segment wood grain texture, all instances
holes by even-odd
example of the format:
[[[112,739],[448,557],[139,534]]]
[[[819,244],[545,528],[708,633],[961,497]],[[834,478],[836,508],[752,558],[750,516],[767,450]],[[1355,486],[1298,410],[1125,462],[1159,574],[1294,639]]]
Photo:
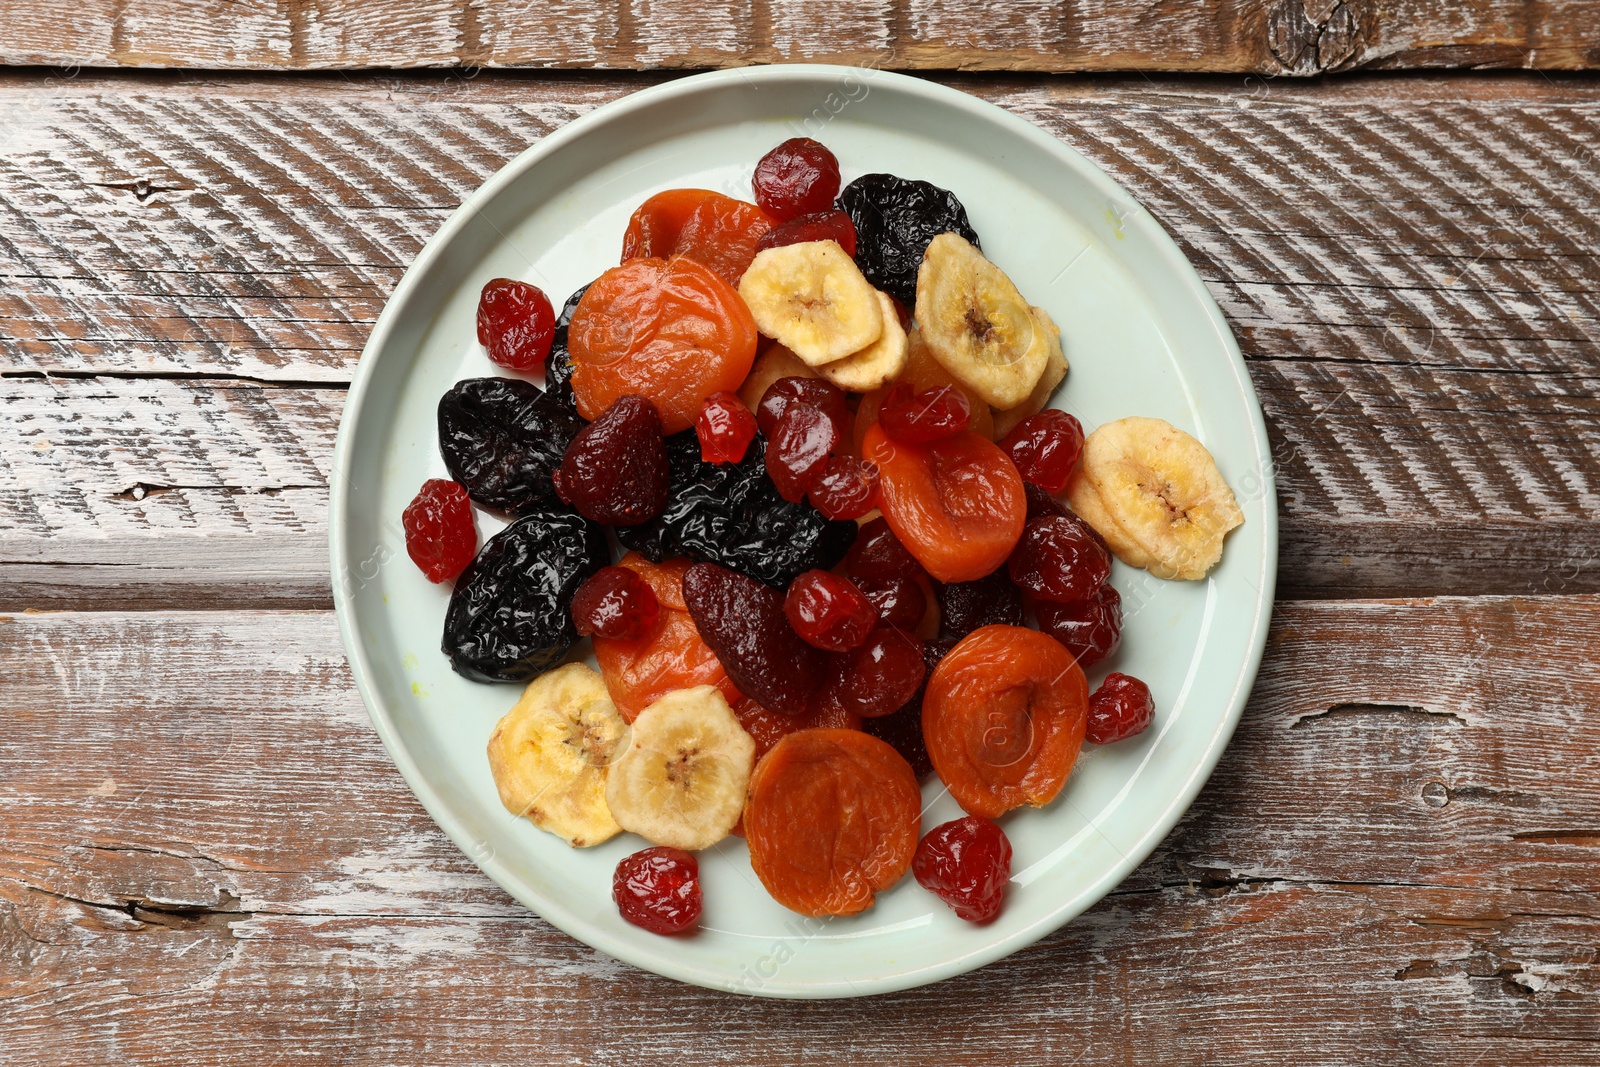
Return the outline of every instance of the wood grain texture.
[[[1200,799],[1157,852],[1105,901],[1046,941],[977,973],[910,994],[827,1004],[767,1004],[680,986],[606,959],[524,913],[435,830],[385,756],[352,688],[328,613],[63,613],[0,618],[8,698],[0,757],[0,1059],[9,1064],[255,1062],[268,1046],[295,1060],[365,1063],[745,1063],[1280,1064],[1287,1048],[1305,1065],[1593,1064],[1600,1053],[1600,868],[1593,862],[1600,835],[1600,747],[1589,712],[1600,695],[1590,636],[1600,624],[1600,597],[1279,604],[1264,667],[1240,729]],[[1406,634],[1405,667],[1373,636]],[[1506,648],[1518,649],[1517,670],[1493,669]]]
[[[345,383],[382,302],[417,249],[463,197],[511,156],[570,118],[642,84],[636,79],[483,76],[168,81],[135,75],[84,82],[14,75],[0,83],[0,355],[0,396],[12,416],[0,421],[0,602],[13,606],[180,605],[199,595],[219,604],[327,605],[324,509],[329,452]],[[957,83],[1048,128],[1124,182],[1180,243],[1237,331],[1269,421],[1282,507],[1282,588],[1293,595],[1396,595],[1438,592],[1572,592],[1600,590],[1600,257],[1600,84],[1537,79],[1370,78],[1329,88],[1272,83],[980,80]],[[241,557],[267,581],[234,582]]]
[[[522,66],[543,68],[632,69],[724,67],[763,62],[832,61],[892,69],[1121,70],[1244,72],[1302,76],[1369,66],[1579,69],[1600,66],[1595,0],[1223,0],[1203,4],[1169,0],[1134,6],[1107,0],[1025,0],[986,6],[950,0],[725,0],[713,3],[556,0],[552,3],[476,0],[298,0],[233,2],[170,0],[5,0],[0,11],[10,29],[0,59],[11,64],[265,69]]]

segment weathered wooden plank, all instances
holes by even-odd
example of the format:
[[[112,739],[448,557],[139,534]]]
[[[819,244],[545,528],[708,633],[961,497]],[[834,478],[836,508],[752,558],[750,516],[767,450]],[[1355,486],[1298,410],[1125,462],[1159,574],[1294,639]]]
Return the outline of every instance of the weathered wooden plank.
[[[0,739],[0,1021],[14,1062],[172,1062],[239,1062],[269,1043],[308,1061],[337,1046],[351,1062],[681,1061],[714,1063],[901,1062],[1280,1064],[1285,1047],[1309,1064],[1523,1062],[1588,1065],[1596,1059],[1600,875],[1592,859],[1600,820],[1600,746],[1585,713],[1600,693],[1589,636],[1600,622],[1600,597],[1280,604],[1263,671],[1240,729],[1212,780],[1170,838],[1112,896],[1059,934],[1007,961],[918,993],[826,1005],[754,1003],[660,981],[595,954],[520,911],[435,830],[387,761],[353,693],[330,615],[210,612],[11,616],[0,623],[9,698]]]
[[[641,84],[638,80],[473,78],[253,79],[185,84],[132,75],[83,84],[12,75],[0,82],[10,137],[0,149],[0,346],[7,376],[100,376],[101,382],[14,379],[3,386],[15,418],[0,420],[0,594],[12,606],[222,603],[327,604],[321,505],[338,396],[383,299],[412,255],[455,203],[513,154],[568,119]],[[1369,78],[1324,89],[1286,83],[960,81],[1051,130],[1127,184],[1185,247],[1240,335],[1273,432],[1283,511],[1283,589],[1301,595],[1600,590],[1596,339],[1600,337],[1600,188],[1592,174],[1600,143],[1600,85],[1590,81]],[[179,453],[186,445],[249,458],[270,438],[274,445],[238,464]],[[232,582],[242,548],[268,580]],[[146,388],[146,377],[227,378]],[[142,483],[155,502],[123,498]]]
[[[14,64],[265,69],[516,66],[593,69],[700,68],[764,62],[833,61],[899,69],[1148,70],[1247,72],[1303,76],[1366,66],[1591,68],[1599,64],[1592,0],[1481,0],[1459,5],[1441,0],[1283,0],[1194,4],[1171,0],[1136,6],[1105,0],[1029,0],[989,7],[952,0],[790,0],[656,3],[646,7],[620,2],[488,3],[483,0],[425,0],[419,3],[290,0],[286,3],[184,3],[177,0],[97,0],[73,6],[54,0],[7,0],[0,8],[13,32],[0,52],[0,61]]]

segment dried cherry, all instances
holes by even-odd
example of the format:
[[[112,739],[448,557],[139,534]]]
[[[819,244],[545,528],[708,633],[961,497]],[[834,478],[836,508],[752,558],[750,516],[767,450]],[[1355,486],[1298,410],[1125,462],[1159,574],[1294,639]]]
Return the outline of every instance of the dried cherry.
[[[971,402],[962,390],[954,386],[937,386],[920,391],[908,384],[899,384],[889,390],[878,410],[878,419],[885,433],[895,441],[920,444],[942,439],[967,430],[971,421]]]
[[[821,570],[811,570],[801,575],[791,584],[784,600],[784,611],[792,627],[807,643],[826,651],[845,652],[860,646],[878,623],[878,614],[872,603],[853,582],[846,578]]]
[[[769,711],[751,698],[743,698],[732,706],[742,726],[757,744],[755,758],[757,762],[782,738],[803,729],[819,728],[858,729],[862,727],[862,719],[845,712],[842,708],[822,708],[815,702],[802,716],[789,716]]]
[[[658,516],[666,505],[670,473],[660,418],[653,403],[643,396],[629,395],[618,399],[574,438],[553,478],[558,495],[582,514],[595,521],[614,526],[634,526]]]
[[[1037,519],[1028,523],[1009,560],[1007,568],[1011,578],[1019,587],[1041,600],[1067,602],[1092,598],[1110,576],[1111,556],[1082,520],[1071,514]]]
[[[919,884],[945,901],[960,918],[976,923],[990,922],[999,914],[1011,869],[1012,847],[1002,829],[989,819],[969,816],[936,826],[921,839],[913,859],[913,873]]]
[[[850,576],[858,580],[881,582],[896,579],[917,579],[925,573],[917,560],[895,534],[885,519],[880,516],[861,526],[846,558],[845,569]]]
[[[774,427],[766,452],[765,461],[768,474],[781,496],[787,501],[796,502],[803,500],[814,482],[819,478],[840,438],[836,425],[822,410],[806,404],[791,404],[786,408]]]
[[[654,627],[659,616],[660,606],[652,586],[635,570],[620,566],[608,566],[602,568],[583,582],[574,595],[570,609],[579,636],[597,635],[605,638],[630,641],[640,639]]]
[[[894,627],[880,625],[854,650],[833,660],[821,700],[867,719],[890,714],[913,699],[924,682],[926,671],[921,642],[904,631]]]
[[[877,610],[881,620],[885,624],[911,631],[915,630],[927,612],[927,599],[921,582],[911,578],[889,578],[885,579],[859,579],[857,583],[864,594]]]
[[[857,263],[870,283],[909,306],[914,306],[918,270],[929,243],[940,233],[956,232],[977,247],[980,242],[959,199],[949,191],[924,181],[910,180],[883,172],[861,176],[847,185],[838,196],[838,207],[850,216],[858,235]]]
[[[1024,480],[1054,494],[1064,490],[1081,458],[1085,439],[1081,423],[1073,416],[1063,411],[1051,409],[1025,418],[1001,440],[1000,446],[1012,459]]]
[[[555,328],[555,315],[548,297],[540,288],[526,282],[498,277],[482,288],[477,313],[477,336],[492,362],[507,369],[526,372],[536,370],[544,363],[550,349]]]
[[[624,233],[621,262],[644,257],[664,258],[683,254],[712,269],[731,286],[736,286],[756,253],[758,241],[772,226],[774,220],[754,204],[705,189],[672,189],[651,196],[634,212]]]
[[[876,505],[878,473],[875,465],[852,456],[835,455],[829,458],[821,472],[811,484],[808,497],[812,505],[829,518],[837,520],[857,519],[871,511]]]
[[[440,451],[452,478],[464,486],[470,498],[483,507],[504,512],[515,512],[555,501],[551,475],[560,463],[568,445],[584,425],[580,418],[556,406],[535,384],[519,379],[491,377],[459,381],[439,399],[437,417]]]
[[[568,340],[570,322],[578,304],[590,285],[586,284],[568,297],[557,318],[549,354],[545,366],[545,393],[550,402],[562,409],[577,415],[577,402],[571,386],[572,366]]]
[[[1128,675],[1114,672],[1109,674],[1089,698],[1089,708],[1085,739],[1094,744],[1110,744],[1136,735],[1148,728],[1153,720],[1154,708],[1151,692],[1145,683]]]
[[[402,521],[408,555],[430,582],[439,583],[456,578],[474,557],[477,547],[477,537],[471,505],[465,489],[457,482],[430,478],[403,512]]]
[[[695,431],[700,444],[702,461],[714,464],[737,463],[743,458],[758,429],[755,418],[736,393],[724,391],[706,397],[695,425]]]
[[[654,846],[623,858],[616,867],[613,878],[613,898],[623,918],[634,925],[658,934],[667,935],[681,933],[696,926],[702,913],[703,901],[697,861],[693,854],[677,848]]]
[[[840,188],[840,173],[837,159],[827,147],[812,138],[796,137],[782,142],[762,156],[755,167],[752,184],[757,204],[772,218],[782,221],[830,209]]]
[[[826,414],[832,423],[839,441],[849,440],[851,418],[845,394],[841,389],[824,379],[812,377],[791,376],[777,379],[768,387],[757,406],[756,415],[760,430],[770,438],[774,433],[783,414],[792,406],[811,406]]]
[[[696,563],[684,573],[683,597],[696,627],[741,692],[773,711],[791,715],[804,715],[822,668],[822,654],[796,633],[785,615],[783,594],[733,570],[711,563]]]
[[[857,234],[849,216],[838,210],[827,210],[798,216],[774,227],[762,236],[757,246],[757,252],[773,247],[824,240],[832,240],[839,244],[846,254],[853,257],[857,248]]]
[[[1111,655],[1119,646],[1122,621],[1121,597],[1108,581],[1089,599],[1063,603],[1040,600],[1033,603],[1033,610],[1041,630],[1062,643],[1076,658],[1082,667],[1087,667]]]
[[[934,771],[923,736],[921,707],[926,685],[926,680],[915,696],[899,709],[888,715],[861,720],[861,729],[887,742],[908,761],[919,780],[924,779]],[[948,639],[937,638],[922,642],[924,666],[930,676],[944,656],[957,642]]]
[[[1024,622],[1024,608],[1021,593],[1002,569],[985,577],[968,582],[948,583],[938,588],[937,595],[941,610],[942,627],[949,636],[959,639],[984,626],[999,624],[1021,626]]]
[[[524,681],[556,665],[578,638],[569,608],[574,593],[583,581],[610,561],[602,528],[577,513],[551,506],[529,511],[490,539],[458,580],[446,613],[442,648],[456,673],[480,681]]]

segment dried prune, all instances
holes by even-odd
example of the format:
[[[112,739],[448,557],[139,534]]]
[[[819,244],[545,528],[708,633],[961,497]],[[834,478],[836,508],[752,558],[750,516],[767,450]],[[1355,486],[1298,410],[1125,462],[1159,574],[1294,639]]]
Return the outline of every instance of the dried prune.
[[[785,587],[805,569],[829,569],[843,557],[855,536],[855,522],[829,520],[809,503],[784,501],[766,474],[764,436],[757,434],[739,463],[715,464],[702,461],[698,437],[692,430],[666,438],[670,475],[668,504],[661,514],[648,523],[616,530],[619,542],[656,563],[673,556],[721,564],[771,586]]]
[[[575,436],[553,478],[558,496],[588,518],[608,525],[623,526],[637,525],[659,515],[666,502],[669,472],[660,417],[652,401],[640,395],[622,396]]]
[[[457,674],[480,681],[524,681],[556,665],[578,638],[568,605],[582,582],[610,561],[602,528],[574,512],[554,506],[530,511],[490,539],[459,578],[446,613],[442,648]]]
[[[437,417],[440,451],[452,478],[464,486],[470,498],[484,508],[514,513],[555,500],[551,475],[560,463],[569,444],[584,425],[581,419],[553,404],[537,386],[520,379],[489,377],[459,381],[440,398]]]
[[[995,624],[1024,625],[1024,611],[1021,593],[1002,568],[987,576],[973,581],[945,584],[937,590],[943,628],[950,636],[958,639],[983,626]]]
[[[697,563],[684,572],[683,594],[691,619],[739,690],[772,711],[790,715],[804,715],[822,666],[822,653],[802,639],[794,630],[785,614],[783,594],[737,572],[715,564]]]
[[[550,351],[545,364],[546,396],[556,406],[575,415],[577,411],[576,399],[571,386],[572,362],[568,342],[569,323],[578,304],[590,284],[585,284],[567,298],[556,321]]]
[[[838,197],[838,207],[850,216],[858,235],[856,262],[869,282],[909,306],[914,306],[918,270],[929,243],[940,233],[954,232],[978,247],[979,240],[959,199],[949,191],[924,181],[912,180],[885,173],[873,173],[858,178],[845,187]]]

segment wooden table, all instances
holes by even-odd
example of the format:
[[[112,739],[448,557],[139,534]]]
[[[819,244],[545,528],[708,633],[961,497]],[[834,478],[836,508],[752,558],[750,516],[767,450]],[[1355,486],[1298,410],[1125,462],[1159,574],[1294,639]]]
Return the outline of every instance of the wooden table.
[[[0,62],[40,65],[0,75],[0,722],[0,1064],[606,1063],[1589,1065],[1600,1063],[1600,79],[1600,34],[1598,0],[1155,0],[629,2],[0,0]],[[765,1003],[687,987],[618,964],[535,919],[486,879],[430,822],[388,761],[351,686],[331,611],[325,542],[329,460],[345,389],[375,315],[419,246],[475,186],[528,144],[588,109],[688,68],[807,57],[922,70],[1038,122],[1122,181],[1176,237],[1237,331],[1268,418],[1281,496],[1280,596],[1266,661],[1238,734],[1192,812],[1122,887],[1053,937],[979,972],[903,995],[833,1003]]]

